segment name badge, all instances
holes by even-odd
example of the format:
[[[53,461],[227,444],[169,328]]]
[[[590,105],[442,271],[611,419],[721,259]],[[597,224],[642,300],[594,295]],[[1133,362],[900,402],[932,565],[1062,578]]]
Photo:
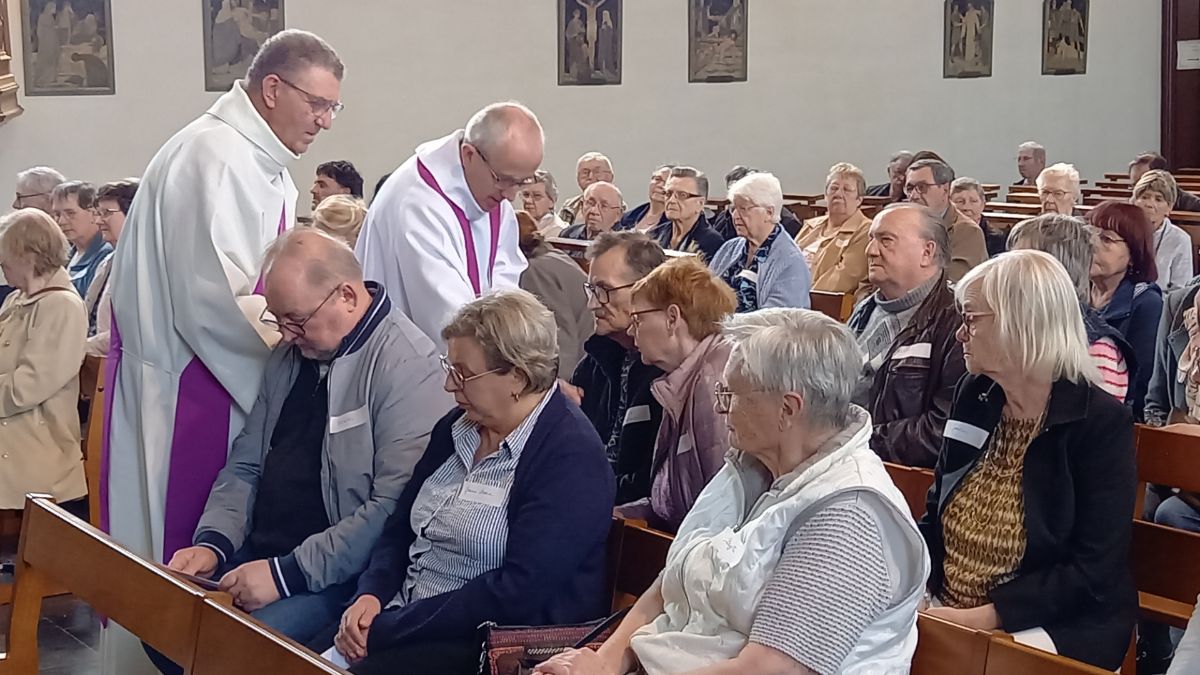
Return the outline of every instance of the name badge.
[[[757,284],[758,280],[758,273],[754,271],[747,270],[743,270],[736,275],[739,279],[740,278],[746,279],[752,283]]]
[[[362,407],[339,416],[332,416],[329,420],[329,434],[336,434],[346,430],[353,429],[366,423],[368,419],[368,409],[366,405]]]
[[[690,434],[684,434],[679,439],[676,452],[677,455],[682,455],[686,453],[691,452],[695,449],[694,441]]]
[[[916,343],[897,348],[893,353],[892,360],[899,360],[909,358],[918,358],[929,359],[931,356],[931,343]]]
[[[650,407],[646,404],[629,408],[625,415],[623,425],[651,421],[651,416]]]
[[[948,420],[945,426],[944,435],[945,438],[957,440],[972,446],[977,449],[981,449],[988,438],[989,432],[970,424],[956,420]]]
[[[506,499],[508,492],[508,488],[495,486],[468,480],[463,483],[458,497],[463,501],[495,507],[502,506]]]

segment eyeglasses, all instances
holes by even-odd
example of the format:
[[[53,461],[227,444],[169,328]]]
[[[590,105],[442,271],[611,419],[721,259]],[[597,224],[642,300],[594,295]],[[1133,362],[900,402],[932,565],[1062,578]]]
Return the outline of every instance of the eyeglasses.
[[[442,369],[445,372],[454,388],[452,391],[461,391],[467,383],[488,375],[503,372],[504,369],[500,368],[492,369],[485,372],[470,376],[464,376],[458,368],[451,363],[446,355],[441,355],[439,358]]]
[[[599,304],[606,305],[611,301],[611,294],[617,291],[630,288],[637,282],[611,288],[587,282],[584,285],[584,290],[588,297],[596,299]]]
[[[106,219],[112,216],[123,212],[119,209],[113,209],[97,208],[93,210],[95,216],[102,219]]]
[[[1119,235],[1110,231],[1105,230],[1098,233],[1097,236],[1098,240],[1105,245],[1110,246],[1114,246],[1120,244],[1124,244],[1127,242]]]
[[[728,414],[731,410],[733,391],[720,382],[717,382],[714,387],[714,408],[716,413],[721,414]]]
[[[924,182],[919,183],[907,183],[904,188],[906,194],[918,194],[922,196],[926,195],[928,191],[939,184]]]
[[[702,197],[701,195],[687,192],[680,190],[665,190],[665,195],[668,200],[673,198],[682,201],[689,199]]]
[[[593,198],[590,198],[584,201],[584,207],[597,207],[602,209],[615,210],[622,210],[621,205],[611,205]]]
[[[538,182],[537,176],[531,176],[523,178],[514,178],[497,174],[484,154],[477,146],[471,145],[474,150],[491,174],[496,185],[502,190],[525,187]]]
[[[588,179],[595,177],[599,179],[608,181],[613,178],[613,174],[611,170],[601,169],[594,170],[590,169],[581,169],[578,173],[578,178]]]
[[[642,315],[660,312],[665,312],[665,309],[659,308],[653,308],[655,309],[650,309],[631,312],[629,314],[631,320],[631,324],[635,330],[640,328],[642,324]]]
[[[1062,199],[1072,194],[1071,192],[1064,190],[1058,190],[1042,189],[1037,193],[1042,197],[1052,197],[1055,199]]]
[[[273,316],[268,316],[270,312],[269,308],[263,310],[259,318],[260,322],[265,325],[273,328],[282,333],[285,328],[290,332],[300,338],[306,337],[305,326],[323,307],[333,297],[341,287],[340,285],[332,290],[318,306],[303,319],[297,322],[286,321],[281,321]]]
[[[319,118],[328,113],[331,120],[336,118],[339,113],[344,109],[344,104],[339,101],[331,101],[322,97],[317,96],[309,92],[286,79],[276,73],[276,77],[282,82],[303,95],[310,107],[315,117]]]
[[[750,205],[748,206],[734,206],[730,208],[731,212],[744,216],[748,216],[754,209],[764,209],[768,208],[758,205]]]
[[[25,194],[19,193],[15,193],[16,200],[21,201],[37,197],[49,195],[49,192],[43,192],[39,193],[31,193]]]
[[[959,308],[959,313],[964,327],[969,335],[975,336],[978,323],[981,318],[989,316],[994,316],[995,312],[967,312]]]

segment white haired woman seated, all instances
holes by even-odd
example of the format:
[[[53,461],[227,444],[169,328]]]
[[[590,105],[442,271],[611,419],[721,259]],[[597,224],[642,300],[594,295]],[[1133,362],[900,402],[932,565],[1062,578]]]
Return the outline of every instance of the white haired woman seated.
[[[1081,199],[1080,176],[1074,165],[1063,163],[1058,163],[1042,170],[1036,179],[1036,183],[1043,214],[1054,213],[1062,215],[1080,215],[1077,211],[1077,206]]]
[[[1060,261],[1043,251],[1019,250],[1005,253],[972,269],[954,289],[964,320],[959,332],[968,374],[959,382],[921,528],[934,561],[929,590],[939,604],[928,613],[977,629],[1009,631],[1017,641],[1111,670],[1121,665],[1139,606],[1128,563],[1136,479],[1131,410],[1099,387],[1100,375],[1088,352],[1088,342],[1075,285]]]
[[[863,357],[850,330],[820,313],[797,309],[775,309],[737,315],[727,322],[726,332],[735,345],[717,389],[717,409],[726,414],[734,452],[700,495],[671,546],[664,571],[598,651],[570,650],[547,661],[534,671],[543,675],[617,675],[635,671],[655,675],[684,672],[691,674],[754,673],[907,672],[917,641],[915,622],[929,568],[927,553],[902,497],[869,444],[872,428],[868,413],[849,403]]]
[[[794,241],[786,234],[779,220],[784,206],[780,181],[771,173],[751,173],[732,184],[728,192],[735,230],[739,236],[724,243],[712,258],[709,266],[712,272],[732,287],[737,296],[737,312],[750,312],[761,308],[778,307],[808,308],[810,303],[811,274],[802,253]]]

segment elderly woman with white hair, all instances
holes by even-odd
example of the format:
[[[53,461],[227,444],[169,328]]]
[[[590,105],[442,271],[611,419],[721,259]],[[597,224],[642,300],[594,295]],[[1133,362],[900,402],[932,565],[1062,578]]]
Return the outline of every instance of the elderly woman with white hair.
[[[1151,170],[1142,175],[1134,187],[1131,201],[1145,212],[1152,226],[1156,265],[1158,272],[1158,284],[1165,292],[1184,286],[1195,274],[1193,267],[1193,246],[1187,233],[1171,222],[1168,216],[1178,196],[1178,185],[1170,173],[1160,170]]]
[[[771,173],[751,173],[731,185],[728,192],[734,225],[739,236],[724,243],[714,256],[709,266],[713,273],[732,287],[737,296],[739,313],[770,307],[808,308],[810,303],[811,274],[802,253],[793,240],[787,236],[779,220],[783,207],[782,189],[779,180]]]
[[[861,209],[867,187],[865,178],[860,169],[849,163],[839,163],[830,168],[825,187],[826,215],[806,220],[795,240],[812,272],[814,290],[836,293],[853,293],[867,277],[867,263],[866,250],[871,219],[865,216]]]
[[[458,407],[439,421],[358,583],[358,594],[337,627],[335,662],[350,661],[354,673],[474,675],[479,667],[478,626],[489,621],[510,625],[540,625],[584,622],[607,614],[605,555],[616,482],[592,422],[563,395],[556,383],[558,351],[555,318],[532,294],[518,290],[488,294],[462,307],[440,334],[449,347],[443,359],[447,391],[453,394]]]
[[[1075,284],[1055,257],[1041,251],[1021,250],[1003,254],[971,270],[954,289],[964,322],[957,336],[963,344],[968,374],[960,382],[945,430],[943,447],[921,527],[934,562],[929,587],[934,605],[929,614],[977,629],[1008,631],[1020,642],[1114,671],[1122,662],[1137,613],[1137,596],[1128,565],[1136,478],[1131,411],[1099,387],[1100,375],[1090,357]]]
[[[536,668],[541,675],[619,675],[625,673],[715,675],[722,673],[907,673],[917,643],[916,616],[929,570],[927,553],[903,498],[870,446],[870,415],[850,402],[863,356],[848,328],[817,312],[797,309],[771,309],[732,317],[724,331],[735,344],[716,393],[718,410],[726,414],[733,448],[724,466],[700,495],[671,546],[663,572],[598,651],[568,650]]]
[[[1074,165],[1063,163],[1058,163],[1042,170],[1036,180],[1036,184],[1043,214],[1054,213],[1065,215],[1077,215],[1077,206],[1081,199],[1080,182],[1080,176]]]

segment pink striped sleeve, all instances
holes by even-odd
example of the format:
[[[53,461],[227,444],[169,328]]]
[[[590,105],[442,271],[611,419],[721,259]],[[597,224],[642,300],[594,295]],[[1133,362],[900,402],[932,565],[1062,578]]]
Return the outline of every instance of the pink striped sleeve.
[[[1101,388],[1123,401],[1127,394],[1129,386],[1128,368],[1123,356],[1112,339],[1105,337],[1089,346],[1089,353],[1101,373],[1103,380],[1100,384]]]

